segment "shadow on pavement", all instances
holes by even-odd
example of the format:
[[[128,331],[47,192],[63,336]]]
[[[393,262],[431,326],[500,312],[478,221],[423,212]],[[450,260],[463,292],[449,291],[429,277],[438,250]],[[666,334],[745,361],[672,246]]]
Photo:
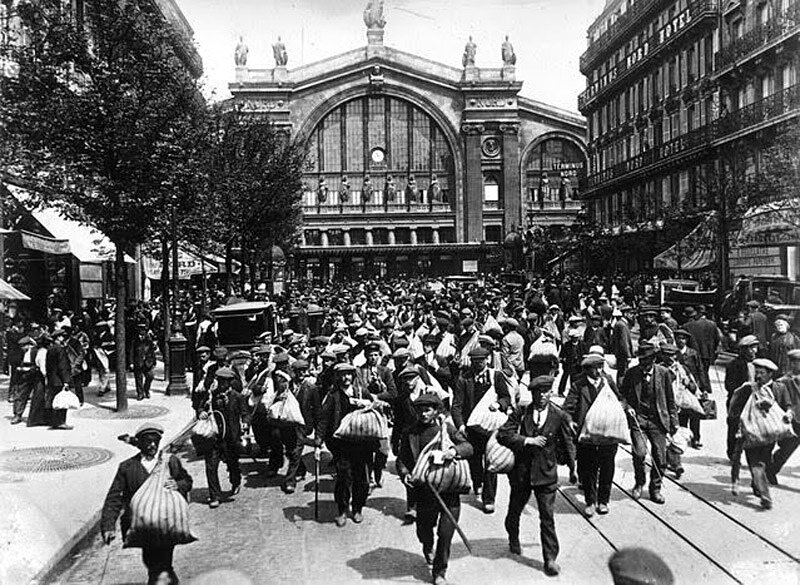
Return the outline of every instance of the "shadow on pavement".
[[[746,482],[741,480],[738,485],[739,489],[739,495],[735,496],[731,493],[729,476],[714,476],[714,479],[720,482],[719,484],[713,484],[681,481],[682,485],[696,494],[713,503],[723,504],[727,506],[735,504],[756,509],[761,509],[760,506],[753,503],[748,500],[748,496],[752,494],[752,490]]]
[[[494,560],[505,558],[512,560],[520,564],[541,572],[545,569],[542,561],[525,555],[515,555],[509,552],[508,547],[508,542],[506,538],[483,538],[485,539],[470,540],[474,556],[490,560]],[[454,537],[451,558],[461,558],[469,555],[467,548]],[[522,543],[523,548],[533,547],[533,543]],[[535,553],[537,556],[541,554],[541,550],[538,546]]]
[[[294,524],[300,521],[314,521],[314,503],[310,502],[304,506],[290,506],[283,509],[284,516],[290,522]],[[329,500],[319,501],[319,518],[318,523],[333,523],[335,517],[338,511],[336,503]]]
[[[403,520],[406,509],[406,500],[394,497],[378,496],[369,496],[365,507],[376,510],[385,516],[391,517],[399,520]]]
[[[321,478],[319,484],[319,489],[320,493],[333,493],[334,485],[335,481],[330,478]],[[315,492],[315,480],[313,479],[303,486],[302,491],[305,492]]]
[[[684,455],[682,457],[682,461],[684,465],[689,464],[704,466],[722,465],[726,466],[730,466],[730,463],[727,458],[720,456],[714,457],[716,456],[700,455],[698,456]]]
[[[430,568],[426,565],[420,549],[420,553],[416,554],[403,550],[385,547],[380,547],[357,558],[346,561],[347,566],[359,572],[364,580],[392,580],[410,576],[419,581],[430,582]]]

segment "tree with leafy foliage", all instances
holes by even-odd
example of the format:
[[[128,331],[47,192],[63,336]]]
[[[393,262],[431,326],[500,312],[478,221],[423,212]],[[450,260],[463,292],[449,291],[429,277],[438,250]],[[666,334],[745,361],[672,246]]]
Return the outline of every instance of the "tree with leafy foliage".
[[[306,167],[307,151],[304,144],[263,118],[245,114],[234,108],[220,106],[215,110],[216,138],[208,151],[211,201],[209,210],[213,218],[211,236],[225,248],[226,271],[230,280],[233,248],[238,245],[241,253],[243,288],[245,268],[253,276],[257,266],[270,256],[273,244],[286,249],[295,243],[301,219],[302,174]]]
[[[106,234],[115,245],[116,304],[117,410],[127,409],[125,359],[126,270],[123,254],[151,238],[164,218],[164,198],[181,169],[185,157],[173,148],[176,134],[205,108],[195,81],[176,52],[181,43],[153,3],[145,0],[87,3],[83,20],[76,19],[61,0],[22,0],[16,8],[26,33],[26,42],[3,50],[20,66],[17,76],[4,80],[0,102],[0,124],[3,166],[7,174],[25,179],[46,202],[59,208],[66,216],[91,224]]]

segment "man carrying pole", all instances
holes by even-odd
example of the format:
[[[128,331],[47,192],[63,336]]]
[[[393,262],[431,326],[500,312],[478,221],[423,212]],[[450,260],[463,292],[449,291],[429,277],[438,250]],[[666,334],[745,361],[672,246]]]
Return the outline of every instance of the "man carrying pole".
[[[442,399],[434,393],[423,393],[412,403],[418,416],[418,422],[410,426],[401,438],[399,455],[396,463],[398,473],[405,485],[414,490],[417,514],[416,523],[416,533],[423,547],[423,554],[427,564],[432,566],[432,577],[434,585],[445,585],[451,545],[453,535],[456,530],[464,537],[457,524],[460,513],[460,494],[456,492],[438,493],[432,485],[416,485],[412,480],[412,471],[422,450],[442,432],[439,422],[443,407]],[[442,454],[445,461],[457,458],[466,459],[473,455],[473,449],[463,432],[456,430],[454,426],[445,423],[453,445]],[[434,531],[438,521],[437,540],[434,553]]]

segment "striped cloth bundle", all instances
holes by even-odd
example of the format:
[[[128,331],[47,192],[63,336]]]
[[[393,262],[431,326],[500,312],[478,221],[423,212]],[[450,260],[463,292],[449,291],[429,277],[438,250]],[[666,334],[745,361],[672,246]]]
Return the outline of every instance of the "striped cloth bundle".
[[[511,472],[515,464],[515,457],[513,451],[509,448],[502,445],[497,441],[497,431],[494,431],[487,442],[485,458],[486,460],[486,470],[493,473],[506,474]]]
[[[159,547],[166,547],[194,542],[197,538],[190,532],[188,503],[179,491],[166,489],[164,485],[169,476],[168,456],[162,452],[154,470],[133,496],[130,503],[131,515],[131,527],[127,533],[124,546],[128,548]]]
[[[334,434],[334,438],[353,441],[364,441],[382,439],[387,438],[389,434],[388,426],[388,422],[385,416],[371,407],[365,408],[353,411],[344,416]]]
[[[428,482],[438,493],[469,493],[471,489],[471,479],[468,461],[464,459],[445,460],[442,456],[453,444],[447,430],[447,423],[442,422],[440,431],[432,441],[425,446],[419,455],[411,475],[415,485],[423,485]]]

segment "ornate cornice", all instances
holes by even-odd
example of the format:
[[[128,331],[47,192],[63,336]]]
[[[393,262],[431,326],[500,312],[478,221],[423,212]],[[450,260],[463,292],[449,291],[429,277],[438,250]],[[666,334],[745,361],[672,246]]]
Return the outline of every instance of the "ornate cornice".
[[[461,127],[461,133],[468,135],[478,135],[482,134],[485,130],[485,126],[482,124],[476,124],[464,123]]]

